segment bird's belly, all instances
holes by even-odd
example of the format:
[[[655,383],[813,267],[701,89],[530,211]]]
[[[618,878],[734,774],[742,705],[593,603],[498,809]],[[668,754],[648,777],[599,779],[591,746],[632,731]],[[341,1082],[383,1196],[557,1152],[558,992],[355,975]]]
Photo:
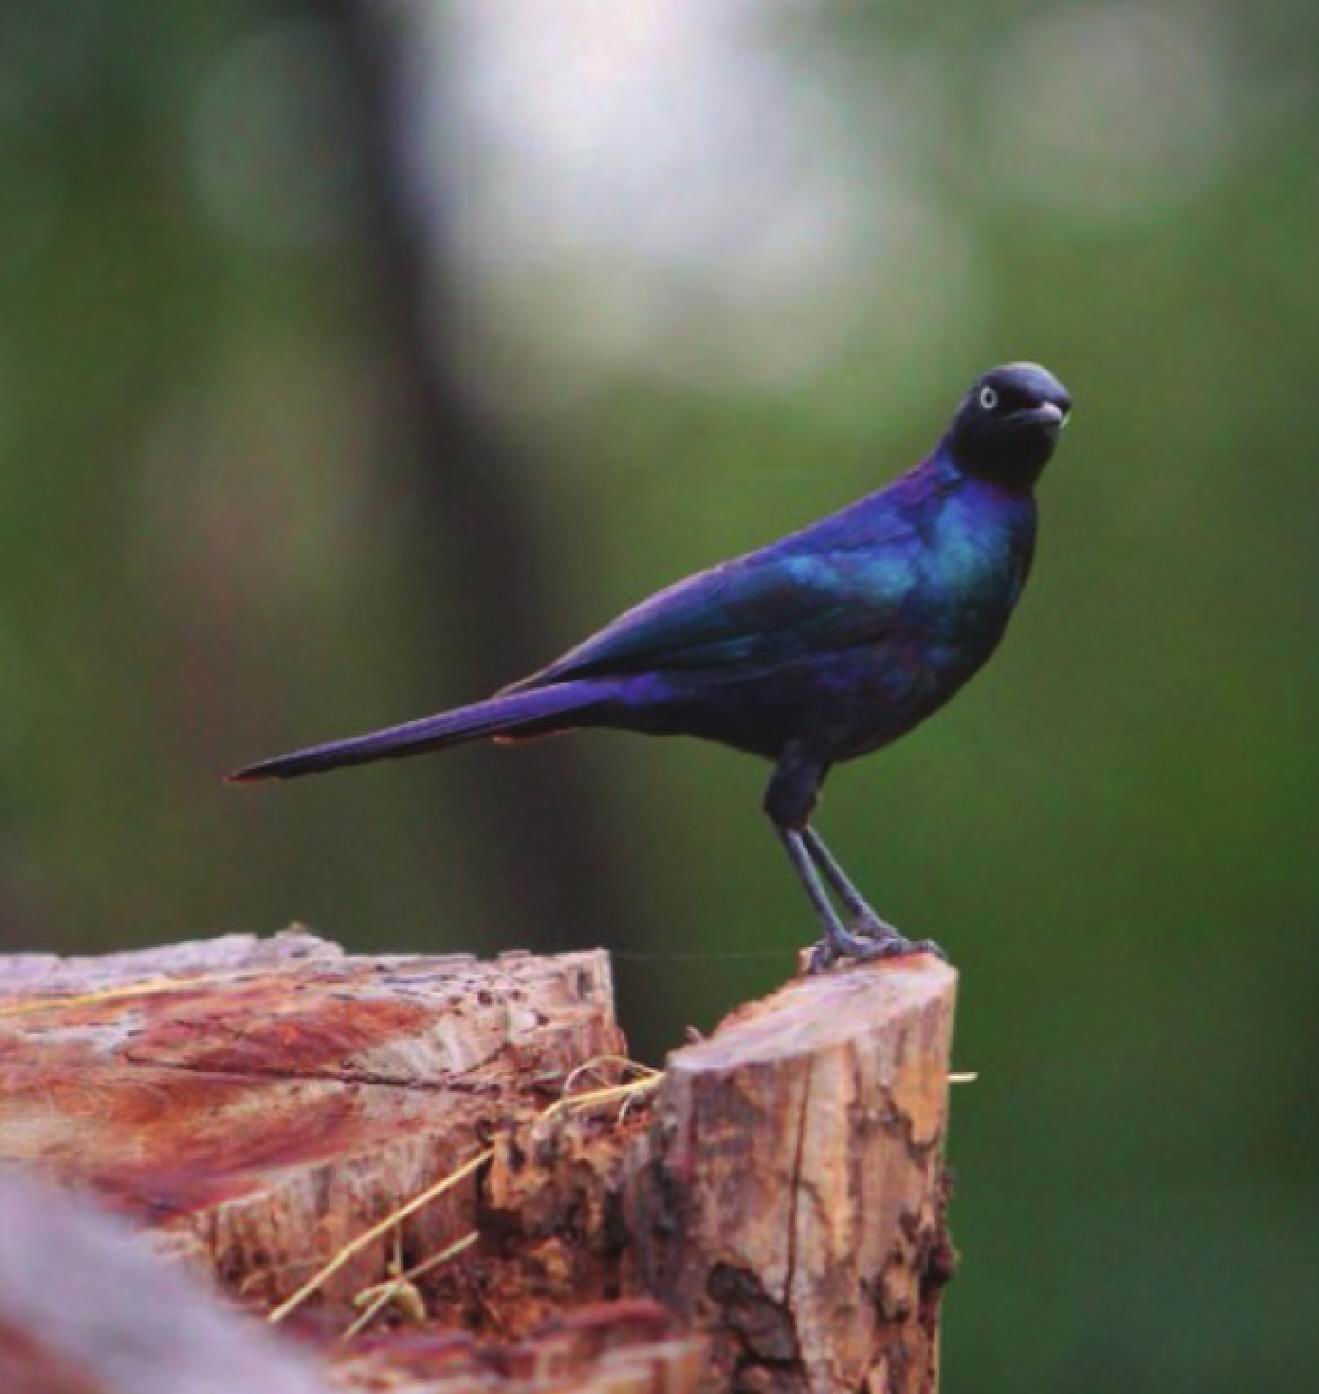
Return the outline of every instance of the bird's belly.
[[[640,701],[628,723],[633,729],[702,737],[775,759],[789,741],[807,740],[831,760],[846,760],[879,748],[905,734],[944,704],[987,658],[992,644],[979,653],[964,646],[928,642],[914,637],[905,642],[890,641],[818,656],[762,673],[716,683],[696,681],[689,675],[669,675],[661,702]]]
[[[847,759],[878,749],[907,733],[948,702],[989,658],[1002,636],[1010,606],[998,616],[979,612],[963,625],[954,623],[931,629],[919,628],[890,637],[852,658],[840,675],[850,693],[836,704],[835,715],[842,718],[835,743],[836,759]]]

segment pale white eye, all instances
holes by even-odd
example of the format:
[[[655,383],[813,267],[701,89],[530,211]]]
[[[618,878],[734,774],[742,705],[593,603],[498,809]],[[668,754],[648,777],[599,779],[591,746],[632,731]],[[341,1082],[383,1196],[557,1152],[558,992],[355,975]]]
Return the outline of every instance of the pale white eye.
[[[981,388],[979,394],[979,405],[986,411],[993,411],[998,404],[999,398],[998,394],[993,387],[986,385]]]

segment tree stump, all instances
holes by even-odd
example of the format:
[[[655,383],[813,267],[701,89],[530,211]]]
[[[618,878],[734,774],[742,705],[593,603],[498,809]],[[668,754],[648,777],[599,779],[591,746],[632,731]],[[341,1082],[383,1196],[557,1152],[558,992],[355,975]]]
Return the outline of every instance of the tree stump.
[[[779,1394],[866,1389],[874,1394],[928,1394],[936,1389],[939,1292],[952,1275],[953,1254],[945,1226],[947,1187],[943,1164],[955,976],[946,963],[925,955],[805,978],[733,1014],[709,1040],[671,1055],[654,1125],[636,1149],[628,1196],[642,1282],[674,1311],[712,1336],[712,1388],[751,1389]]]
[[[322,1263],[342,1259],[289,1322],[323,1345],[338,1388],[658,1394],[733,1390],[772,1394],[935,1394],[939,1292],[951,1272],[943,1159],[955,974],[930,956],[846,968],[802,980],[737,1011],[708,1039],[672,1052],[657,1086],[583,1106],[558,1104],[566,1084],[610,1083],[625,1045],[614,1018],[608,958],[601,952],[549,956],[357,958],[304,933],[261,942],[245,936],[103,959],[0,958],[0,1156],[92,1194],[145,1228],[159,1250],[188,1260],[230,1297],[263,1312],[290,1296]],[[394,1296],[371,1332],[334,1344],[359,1309],[352,1299],[394,1271],[437,1258],[458,1240],[463,1250]],[[467,1163],[462,1181],[363,1244],[357,1238]]]

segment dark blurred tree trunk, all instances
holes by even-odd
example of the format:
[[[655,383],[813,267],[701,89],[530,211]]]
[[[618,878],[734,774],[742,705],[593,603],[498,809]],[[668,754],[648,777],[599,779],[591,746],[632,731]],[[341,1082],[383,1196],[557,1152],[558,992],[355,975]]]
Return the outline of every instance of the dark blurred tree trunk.
[[[399,437],[408,443],[409,492],[418,502],[410,536],[414,565],[445,608],[460,611],[467,642],[463,665],[477,695],[545,662],[560,645],[549,634],[547,597],[554,587],[553,559],[545,554],[529,483],[535,474],[464,395],[453,372],[454,337],[447,313],[450,266],[406,193],[399,155],[407,117],[399,110],[398,44],[392,8],[336,0],[314,10],[329,27],[348,89],[349,112],[361,143],[366,241],[377,282],[391,377],[398,389]],[[605,790],[589,787],[588,764],[555,742],[539,748],[535,772],[557,790],[550,817],[529,793],[527,762],[494,758],[464,793],[464,814],[509,874],[501,878],[519,916],[519,944],[550,937],[555,948],[599,940],[606,926],[617,924],[622,897],[617,875],[612,876]],[[449,651],[437,683],[428,682],[438,646],[423,650],[427,690],[452,692],[454,663]]]

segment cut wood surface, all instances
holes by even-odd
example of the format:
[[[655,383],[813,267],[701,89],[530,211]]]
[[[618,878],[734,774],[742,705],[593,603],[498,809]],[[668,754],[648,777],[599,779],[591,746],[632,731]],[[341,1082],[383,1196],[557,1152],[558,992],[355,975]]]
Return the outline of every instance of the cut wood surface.
[[[487,963],[468,956],[361,958],[307,934],[293,932],[265,942],[246,936],[96,960],[47,961],[39,974],[30,959],[0,964],[0,980],[19,989],[0,1003],[0,1157],[33,1165],[46,1177],[89,1187],[111,1208],[151,1225],[161,1245],[181,1253],[246,1297],[272,1302],[288,1294],[336,1249],[481,1148],[481,1133],[593,1055],[620,1050],[608,958],[601,952],[538,958],[513,953]],[[403,1236],[410,1248],[440,1247],[472,1227],[476,1188],[470,1182],[412,1220]],[[385,1240],[357,1255],[330,1284],[331,1295],[347,1296],[384,1273]]]
[[[186,1257],[248,1306],[269,1310],[337,1254],[348,1258],[289,1320],[323,1345],[336,1388],[475,1393],[683,1394],[696,1388],[778,1394],[935,1394],[939,1292],[951,1273],[943,1158],[955,974],[930,956],[851,967],[801,980],[736,1012],[708,1039],[671,1053],[663,1080],[650,1078],[623,1104],[613,1092],[571,1109],[555,1102],[568,1084],[576,1093],[635,1077],[610,1057],[623,1055],[606,955],[357,958],[303,932],[260,941],[244,936],[104,959],[0,958],[0,1154],[95,1195],[148,1228],[160,1250]],[[332,1346],[360,1310],[351,1300],[388,1271],[436,1259],[456,1240],[463,1249],[394,1296],[368,1333]],[[475,1157],[462,1183],[356,1250],[350,1242]]]

